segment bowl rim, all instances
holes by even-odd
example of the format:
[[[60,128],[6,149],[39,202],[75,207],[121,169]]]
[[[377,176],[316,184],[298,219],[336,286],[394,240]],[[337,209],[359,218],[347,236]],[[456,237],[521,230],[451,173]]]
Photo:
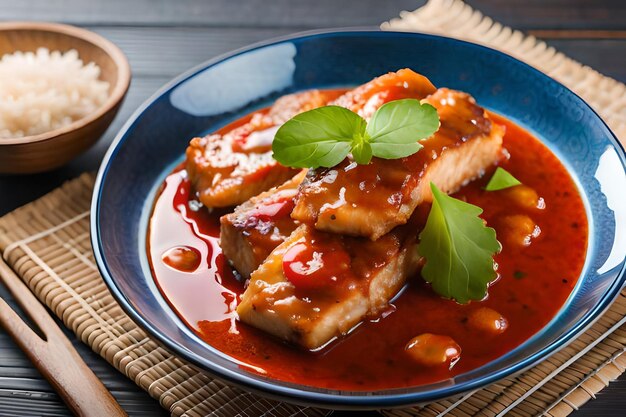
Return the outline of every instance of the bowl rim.
[[[17,145],[26,145],[50,140],[74,131],[79,130],[96,121],[112,110],[121,102],[129,88],[131,79],[131,69],[127,58],[119,47],[104,37],[87,29],[65,24],[46,22],[14,21],[16,22],[0,22],[0,32],[11,31],[37,31],[55,33],[82,40],[104,51],[114,62],[117,74],[117,80],[105,102],[94,112],[65,126],[35,135],[13,138],[0,139],[0,146]]]
[[[595,322],[618,295],[626,282],[626,262],[623,262],[613,281],[597,303],[582,317],[548,346],[518,361],[511,367],[496,370],[482,377],[464,383],[440,387],[430,391],[408,392],[411,388],[384,390],[378,396],[368,392],[357,392],[349,391],[350,395],[342,394],[342,390],[321,389],[300,384],[277,385],[282,381],[256,379],[242,372],[234,372],[212,362],[206,357],[186,349],[181,345],[165,336],[136,310],[117,285],[104,259],[105,255],[101,241],[99,214],[102,189],[110,164],[118,150],[118,146],[124,142],[138,118],[161,97],[183,82],[205,70],[228,59],[266,47],[294,40],[330,36],[403,36],[421,38],[437,38],[502,55],[551,82],[555,83],[578,99],[585,108],[592,112],[606,129],[609,139],[618,151],[622,168],[626,169],[626,150],[606,123],[586,101],[563,84],[528,64],[506,53],[481,44],[445,36],[419,32],[385,31],[369,28],[330,28],[304,31],[251,44],[217,56],[191,68],[166,83],[136,109],[119,131],[104,157],[95,181],[90,214],[90,237],[97,266],[105,282],[125,312],[139,325],[173,352],[220,379],[268,397],[300,404],[343,409],[361,409],[394,408],[439,400],[479,389],[504,378],[523,372],[566,346]]]

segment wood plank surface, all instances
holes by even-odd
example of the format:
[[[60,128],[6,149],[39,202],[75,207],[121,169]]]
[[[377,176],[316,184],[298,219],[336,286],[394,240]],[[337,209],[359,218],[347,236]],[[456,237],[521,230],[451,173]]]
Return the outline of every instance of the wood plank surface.
[[[426,0],[270,0],[129,0],[3,0],[0,20],[42,20],[59,21],[83,25],[108,25],[112,23],[129,26],[148,25],[215,26],[226,27],[261,27],[310,28],[367,25],[375,25],[396,15],[403,10],[413,10],[423,4]],[[624,14],[626,10],[626,1],[617,0],[469,0],[468,3],[504,24],[521,29],[544,28],[562,29],[571,28],[624,28]]]
[[[500,23],[522,30],[551,28],[549,29],[625,29],[626,2],[622,0],[470,0],[466,2]]]
[[[401,10],[412,10],[423,4],[420,0],[213,0],[0,0],[0,20],[40,20],[65,22],[87,27],[105,36],[120,46],[129,57],[134,76],[129,93],[119,115],[104,136],[92,149],[66,166],[49,173],[25,176],[0,176],[0,216],[52,190],[68,179],[86,170],[95,170],[108,146],[123,123],[138,106],[161,86],[177,74],[215,56],[257,41],[307,29],[347,26],[373,26],[398,15]],[[622,82],[626,82],[626,0],[468,0],[470,4],[501,23],[544,37],[549,43],[570,56]],[[0,416],[66,416],[70,413],[51,388],[4,332],[0,332]],[[131,416],[167,416],[158,403],[66,331],[82,356]],[[573,416],[622,416],[626,407],[626,378],[622,378],[598,395],[598,400],[590,402]],[[4,287],[0,286],[0,296],[12,302]]]
[[[24,0],[20,1],[6,1],[0,12],[0,18],[18,20],[50,20],[85,25],[107,25],[112,24],[128,26],[148,25],[169,26],[179,25],[185,27],[196,26],[231,27],[310,28],[365,25],[378,25],[381,21],[397,16],[400,11],[418,8],[425,1],[405,0],[363,0],[355,1],[317,0],[184,0],[177,1],[163,0],[108,0],[104,1],[88,0]]]

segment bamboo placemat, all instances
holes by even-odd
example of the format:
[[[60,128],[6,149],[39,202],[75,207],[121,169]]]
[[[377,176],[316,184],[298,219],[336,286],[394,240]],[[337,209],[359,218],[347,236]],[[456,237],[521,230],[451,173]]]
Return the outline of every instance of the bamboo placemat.
[[[7,262],[33,291],[81,340],[159,401],[174,416],[284,416],[288,415],[319,416],[327,414],[324,410],[300,407],[265,399],[230,386],[205,374],[187,362],[171,354],[129,319],[114,299],[103,282],[95,265],[89,238],[89,207],[94,178],[91,174],[84,174],[42,198],[0,218],[0,251]],[[529,371],[459,398],[437,402],[423,407],[381,412],[393,416],[471,416],[478,415],[493,416],[508,413],[521,416],[539,415],[564,416],[583,404],[626,369],[626,319],[626,292],[625,291],[595,325],[571,345]],[[384,27],[423,28],[432,32],[444,30],[448,35],[477,36],[481,42],[505,48],[517,48],[517,56],[538,66],[549,65],[549,73],[564,82],[596,107],[623,139],[625,130],[624,86],[572,61],[533,39],[492,22],[458,1],[436,0],[416,12],[403,14],[403,19],[386,23]],[[536,58],[545,53],[555,60]]]
[[[89,237],[89,210],[94,178],[92,174],[84,174],[47,195],[0,218],[0,247],[3,257],[38,297],[85,343],[150,394],[175,416],[235,416],[285,415],[323,416],[327,411],[294,406],[264,399],[229,386],[203,373],[187,362],[171,354],[129,319],[114,299],[100,276],[95,264]],[[574,343],[528,372],[457,399],[435,403],[421,409],[386,411],[385,414],[398,416],[421,415],[433,416],[447,414],[454,416],[478,415],[481,410],[486,415],[492,415],[512,407],[518,415],[533,415],[549,409],[552,415],[564,415],[590,398],[626,368],[626,355],[622,355],[626,345],[626,291],[596,324]]]

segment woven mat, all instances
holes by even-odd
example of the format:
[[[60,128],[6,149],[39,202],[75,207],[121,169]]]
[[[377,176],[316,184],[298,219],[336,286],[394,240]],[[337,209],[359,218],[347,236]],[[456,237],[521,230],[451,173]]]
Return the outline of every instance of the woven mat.
[[[89,238],[89,207],[94,178],[89,174],[85,174],[44,197],[0,218],[0,251],[7,262],[33,291],[82,341],[145,390],[175,416],[288,416],[324,416],[327,411],[290,405],[262,398],[229,386],[203,373],[192,365],[170,353],[130,320],[116,302],[101,279],[94,261]],[[541,414],[563,416],[582,405],[626,369],[626,291],[598,322],[571,345],[534,368],[520,375],[458,398],[404,410],[385,410],[380,413],[392,416],[464,416],[505,414],[527,416]],[[626,137],[625,87],[561,55],[540,42],[492,22],[459,1],[438,0],[413,13],[404,13],[401,19],[384,24],[383,28],[418,29],[466,38],[500,48],[539,67],[575,90],[596,107],[622,139]]]

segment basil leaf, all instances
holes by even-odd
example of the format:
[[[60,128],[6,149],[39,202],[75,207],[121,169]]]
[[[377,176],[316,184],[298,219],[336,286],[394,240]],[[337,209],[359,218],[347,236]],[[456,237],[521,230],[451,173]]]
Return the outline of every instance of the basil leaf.
[[[394,159],[411,155],[423,147],[418,141],[430,136],[438,130],[440,123],[436,109],[429,104],[421,104],[417,99],[404,99],[389,102],[380,107],[373,115],[367,126],[366,131],[371,143],[377,145],[372,147],[374,156],[389,159]],[[397,146],[399,145],[413,145],[411,146]]]
[[[439,128],[439,120],[436,109],[428,104],[422,104],[416,99],[404,99],[386,103],[375,112],[369,124],[361,117],[349,110],[338,106],[327,106],[311,110],[295,116],[278,129],[272,145],[274,159],[286,166],[305,168],[331,167],[339,163],[351,152],[354,159],[358,164],[368,164],[374,156],[386,159],[395,159],[408,156],[420,150],[422,146],[418,141],[433,134]]]
[[[431,188],[433,195],[433,203],[424,229],[420,234],[419,253],[426,261],[421,273],[423,278],[432,285],[433,290],[441,296],[453,299],[460,303],[466,303],[471,300],[481,300],[486,296],[489,283],[497,278],[493,256],[502,249],[494,229],[487,227],[479,216],[482,212],[481,208],[446,195],[431,183]]]
[[[488,183],[485,188],[486,191],[495,191],[504,189],[516,186],[522,183],[514,177],[514,176],[504,169],[498,166],[493,175]]]
[[[388,159],[396,159],[401,158],[412,155],[420,150],[423,146],[418,142],[406,144],[371,143],[372,154],[379,158]]]
[[[353,145],[352,150],[352,154],[354,161],[358,164],[367,164],[371,161],[372,155],[372,145],[367,141],[365,137],[356,137],[355,140],[356,144]]]
[[[279,128],[272,143],[273,157],[281,164],[287,166],[305,168],[330,167],[335,166],[345,158],[350,151],[355,136],[364,136],[366,121],[350,110],[337,106],[327,106],[305,112],[297,115],[288,121]]]

